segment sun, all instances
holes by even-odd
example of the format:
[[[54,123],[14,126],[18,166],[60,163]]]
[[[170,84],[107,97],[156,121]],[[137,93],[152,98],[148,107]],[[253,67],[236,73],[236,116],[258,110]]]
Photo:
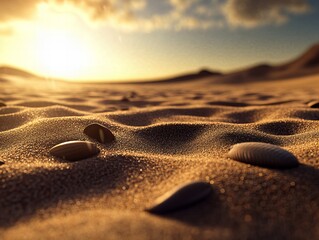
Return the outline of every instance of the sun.
[[[80,36],[77,36],[71,32],[60,30],[43,30],[38,33],[36,47],[37,58],[39,66],[42,70],[44,72],[49,76],[60,78],[76,78],[81,77],[81,74],[87,69],[89,65],[92,60],[89,48],[86,43],[81,40]]]
[[[87,33],[83,28],[78,16],[72,11],[65,6],[58,7],[48,3],[38,4],[38,15],[34,22],[35,36],[35,40],[31,48],[35,51],[36,55],[37,68],[41,71],[40,72],[48,77],[70,79],[76,79],[80,78],[88,72],[92,64],[94,64],[94,53],[93,55],[94,46]]]

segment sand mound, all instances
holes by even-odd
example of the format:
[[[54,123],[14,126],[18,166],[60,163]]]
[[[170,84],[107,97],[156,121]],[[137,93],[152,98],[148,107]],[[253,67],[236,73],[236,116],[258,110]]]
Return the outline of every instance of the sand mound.
[[[303,54],[298,58],[285,66],[285,67],[290,68],[304,69],[307,68],[316,68],[318,72],[319,70],[319,44],[316,44],[310,48]]]
[[[26,71],[19,69],[7,66],[0,66],[0,74],[11,75],[23,77],[28,78],[32,78],[36,77],[36,76]]]
[[[307,50],[295,59],[286,63],[281,64],[277,65],[273,65],[265,63],[246,68],[226,74],[214,76],[210,76],[210,80],[215,83],[236,83],[265,81],[276,80],[284,80],[290,78],[294,78],[298,76],[307,76],[317,74],[319,74],[319,44],[316,44]]]
[[[0,107],[0,161],[4,163],[0,168],[0,235],[2,239],[160,239],[319,239],[319,154],[318,150],[319,126],[319,110],[306,105],[317,97],[318,75],[306,78],[294,79],[276,83],[262,83],[235,85],[213,85],[207,80],[192,82],[141,85],[73,84],[43,81],[43,84],[30,84],[30,80],[5,78],[0,91],[0,99],[6,104]],[[226,157],[231,145],[242,142],[263,142],[277,145],[293,153],[301,163],[299,167],[286,170],[269,169],[238,162]],[[208,198],[193,206],[160,216],[143,211],[158,197],[177,186],[191,181],[204,181],[211,184],[213,192]],[[99,155],[81,161],[71,162],[51,156],[48,151],[59,143],[76,140],[93,141],[82,131],[91,123],[102,124],[114,134],[116,140],[104,144],[94,141],[100,151]]]

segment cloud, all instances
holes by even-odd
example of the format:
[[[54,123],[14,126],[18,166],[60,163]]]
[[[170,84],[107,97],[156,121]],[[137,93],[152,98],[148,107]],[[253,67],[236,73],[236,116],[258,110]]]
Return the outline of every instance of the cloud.
[[[119,22],[113,22],[114,27],[123,29],[129,31],[134,31],[151,32],[157,30],[171,30],[175,31],[188,30],[203,30],[213,28],[221,28],[223,24],[222,21],[215,20],[208,18],[203,18],[195,16],[190,15],[180,12],[180,10],[173,9],[173,10],[164,14],[157,14],[147,18],[138,18],[138,17],[131,19],[124,24],[119,24]]]
[[[40,5],[49,5],[54,8],[65,9],[78,13],[92,22],[100,22],[108,24],[116,28],[132,31],[146,31],[163,30],[206,29],[215,25],[214,19],[208,19],[207,16],[199,17],[191,13],[185,12],[201,0],[166,0],[161,2],[163,8],[170,6],[166,12],[156,13],[146,17],[139,13],[147,10],[147,6],[151,4],[152,0],[27,0],[11,0],[9,1],[0,1],[0,24],[6,22],[20,20],[30,21],[35,17]]]
[[[92,20],[106,19],[118,13],[130,12],[142,9],[146,5],[146,0],[11,0],[9,1],[0,1],[0,22],[4,22],[12,20],[27,20],[33,18],[38,10],[38,6],[42,4],[50,4],[59,7],[72,6],[77,9],[82,11],[88,15]]]
[[[0,1],[0,20],[1,22],[5,22],[10,20],[23,19],[27,19],[32,17],[36,9],[35,6],[41,2],[40,0],[30,0],[26,1],[20,0],[11,0],[9,1]]]
[[[245,27],[250,28],[264,25],[275,24],[282,24],[287,22],[291,14],[302,14],[307,12],[310,10],[310,6],[307,0],[241,0],[228,0],[224,7],[224,11],[225,17],[228,22],[231,26],[240,27]]]
[[[180,11],[184,11],[188,9],[190,7],[199,0],[170,0],[171,5],[173,5],[176,9]]]
[[[141,10],[146,6],[147,0],[52,0],[48,2],[52,2],[59,5],[72,5],[82,11],[86,14],[93,20],[103,20],[108,19],[112,17],[119,17],[123,16],[134,15],[134,12]]]
[[[184,30],[206,29],[219,28],[227,26],[227,24],[232,27],[245,27],[250,28],[270,24],[279,24],[287,22],[291,14],[302,14],[307,12],[311,8],[307,0],[200,0],[166,0],[162,1],[154,0],[12,0],[8,1],[0,1],[0,34],[8,31],[1,30],[1,26],[14,21],[32,21],[37,15],[43,5],[66,11],[71,11],[92,22],[97,22],[110,25],[114,28],[121,29],[127,31],[141,31],[148,32],[158,30],[173,30],[177,31]]]

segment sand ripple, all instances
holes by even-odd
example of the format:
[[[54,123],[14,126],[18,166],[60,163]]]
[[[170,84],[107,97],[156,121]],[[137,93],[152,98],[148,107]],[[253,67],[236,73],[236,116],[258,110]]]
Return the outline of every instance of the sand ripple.
[[[313,80],[311,86],[293,79],[275,86],[270,83],[236,86],[236,92],[231,85],[214,85],[204,82],[149,86],[129,85],[75,85],[59,88],[58,84],[41,88],[37,86],[29,90],[18,84],[3,81],[0,97],[7,105],[0,108],[0,161],[4,163],[0,168],[0,239],[19,239],[24,236],[28,239],[55,239],[62,235],[67,238],[78,236],[83,239],[108,235],[112,239],[122,239],[128,236],[136,236],[140,239],[156,238],[175,239],[187,236],[191,239],[234,239],[240,236],[244,239],[267,239],[275,237],[279,239],[319,239],[319,187],[319,154],[318,150],[319,128],[319,110],[308,107],[306,103],[313,99],[313,89],[319,82]],[[226,158],[231,145],[242,142],[263,142],[281,146],[293,153],[302,164],[297,168],[281,171],[243,164]],[[156,197],[179,185],[190,181],[205,181],[212,185],[214,194],[202,203],[190,208],[160,217],[145,213],[143,209],[151,204]],[[100,150],[100,155],[78,162],[70,163],[51,156],[48,151],[57,144],[73,140],[94,142]],[[114,134],[115,140],[108,144],[101,144],[82,132],[89,124],[102,124]]]

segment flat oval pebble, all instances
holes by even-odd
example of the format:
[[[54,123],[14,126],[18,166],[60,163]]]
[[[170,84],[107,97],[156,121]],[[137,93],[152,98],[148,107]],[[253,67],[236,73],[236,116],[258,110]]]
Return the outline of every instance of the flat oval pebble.
[[[234,160],[253,165],[269,168],[276,168],[280,169],[297,167],[299,164],[298,160],[293,154],[286,150],[278,146],[266,143],[256,142],[246,142],[244,143],[235,144],[228,153],[228,157]]]
[[[166,193],[162,196],[157,199],[151,208],[145,210],[152,213],[161,214],[181,209],[193,204],[205,198],[212,192],[212,188],[210,184],[206,182],[192,182],[179,186]]]
[[[89,137],[101,143],[109,143],[115,140],[115,137],[111,131],[104,126],[96,123],[88,125],[84,130],[84,133]]]
[[[127,96],[123,96],[121,99],[122,102],[130,102],[130,100]]]
[[[96,145],[93,143],[86,141],[69,141],[57,145],[51,148],[50,150],[50,154],[56,157],[61,158],[68,161],[76,161],[92,157],[96,155],[100,152]]]
[[[319,101],[313,101],[309,103],[308,102],[308,106],[311,108],[319,108]]]

